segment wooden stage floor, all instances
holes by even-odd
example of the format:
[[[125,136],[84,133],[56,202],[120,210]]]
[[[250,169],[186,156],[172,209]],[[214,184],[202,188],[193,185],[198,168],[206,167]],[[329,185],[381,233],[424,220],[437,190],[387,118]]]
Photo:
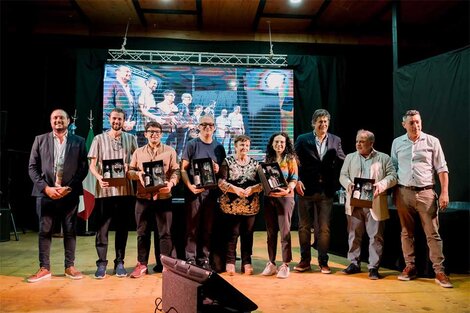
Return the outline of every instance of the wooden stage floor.
[[[245,276],[239,273],[239,262],[236,276],[220,275],[259,306],[255,312],[329,313],[344,312],[447,312],[470,312],[470,274],[450,274],[451,279],[454,285],[454,289],[445,289],[436,284],[433,279],[420,278],[409,282],[397,281],[398,272],[381,268],[380,273],[385,277],[377,281],[369,280],[367,276],[367,263],[362,265],[362,273],[350,276],[343,275],[340,271],[348,265],[348,261],[340,256],[330,255],[330,265],[334,273],[329,275],[321,274],[314,260],[313,271],[305,273],[296,273],[292,270],[289,279],[259,276],[267,261],[266,240],[266,232],[255,232],[254,257],[255,276]],[[86,275],[82,280],[74,281],[63,276],[63,254],[62,239],[54,237],[51,255],[51,268],[53,275],[52,279],[29,284],[24,279],[38,269],[37,244],[37,232],[20,233],[20,241],[15,241],[13,235],[11,241],[0,242],[0,312],[76,313],[119,312],[159,312],[154,302],[162,296],[162,274],[150,274],[138,279],[120,278],[108,275],[104,280],[93,279],[96,256],[94,245],[94,237],[78,237],[76,260],[76,267]],[[136,262],[136,232],[130,232],[125,267],[131,272]],[[294,260],[291,264],[291,269],[299,259],[298,237],[296,232],[292,232]],[[112,244],[108,256],[111,261],[115,255]],[[114,243],[114,233],[110,232],[110,243]],[[150,269],[156,260],[151,256]]]

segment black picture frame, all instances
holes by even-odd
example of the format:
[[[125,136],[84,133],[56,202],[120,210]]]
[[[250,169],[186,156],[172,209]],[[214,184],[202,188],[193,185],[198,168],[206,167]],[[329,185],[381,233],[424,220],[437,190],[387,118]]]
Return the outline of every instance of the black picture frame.
[[[155,192],[162,188],[166,186],[166,178],[164,170],[164,165],[163,160],[158,160],[160,161],[143,162],[142,165],[144,173],[144,183],[145,183],[144,187],[147,192]],[[147,178],[149,180],[146,182]]]
[[[123,159],[110,159],[102,161],[102,171],[103,181],[108,182],[110,186],[120,186],[126,184],[126,172],[125,165]]]
[[[198,188],[210,189],[218,187],[215,174],[213,168],[213,162],[211,158],[201,158],[199,159],[193,159],[191,163],[192,177],[192,183]]]
[[[288,184],[282,173],[281,169],[278,163],[274,162],[275,163],[260,163],[260,166],[258,168],[258,173],[263,186],[264,192],[266,196],[273,192],[277,192],[281,189],[288,189]]]
[[[374,188],[375,179],[369,179],[365,178],[355,177],[354,180],[354,186],[350,201],[350,205],[354,207],[371,208],[373,200]]]

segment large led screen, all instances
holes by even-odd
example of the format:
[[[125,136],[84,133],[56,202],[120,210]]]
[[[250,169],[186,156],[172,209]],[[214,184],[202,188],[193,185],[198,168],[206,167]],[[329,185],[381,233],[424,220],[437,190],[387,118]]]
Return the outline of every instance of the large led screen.
[[[283,130],[293,137],[293,71],[289,69],[278,69],[235,67],[222,67],[171,65],[109,63],[105,65],[103,99],[103,130],[110,129],[108,115],[114,107],[122,107],[126,113],[125,130],[138,136],[139,147],[146,143],[143,133],[145,122],[156,120],[162,124],[164,132],[161,142],[174,146],[180,156],[187,141],[197,136],[197,127],[200,116],[210,114],[214,116],[216,127],[214,135],[216,140],[223,144],[228,154],[233,153],[233,138],[239,134],[245,134],[251,137],[251,155],[262,160],[270,135]]]

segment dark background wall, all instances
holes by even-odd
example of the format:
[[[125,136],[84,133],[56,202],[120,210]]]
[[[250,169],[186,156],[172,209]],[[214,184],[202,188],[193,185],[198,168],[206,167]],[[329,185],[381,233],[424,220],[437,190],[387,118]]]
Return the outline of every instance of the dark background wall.
[[[50,131],[49,116],[53,108],[62,107],[72,114],[76,108],[77,59],[80,54],[91,49],[102,52],[109,48],[120,48],[122,38],[103,38],[43,36],[20,36],[9,35],[2,37],[1,74],[1,95],[2,113],[2,127],[7,131],[2,138],[1,172],[2,189],[8,190],[17,215],[17,223],[26,228],[33,229],[37,227],[34,205],[34,200],[30,197],[31,185],[27,172],[29,153],[34,137],[38,134]],[[341,64],[341,72],[338,81],[342,91],[339,96],[339,107],[332,110],[331,132],[341,136],[345,153],[354,151],[355,136],[357,129],[364,128],[373,131],[376,135],[376,149],[388,153],[393,139],[393,131],[392,52],[390,47],[376,46],[352,46],[275,43],[275,53],[279,54],[317,56],[326,56],[334,58]],[[241,53],[267,53],[267,43],[247,42],[211,42],[184,40],[132,38],[127,41],[126,49],[137,49]],[[311,112],[322,104],[312,103],[312,108],[295,109],[296,121],[302,121],[296,129],[296,137],[299,133],[310,131]],[[85,137],[88,130],[88,121],[85,115],[79,115],[77,133]],[[413,61],[421,55],[427,55],[416,50],[411,53],[402,55],[402,62]],[[95,134],[99,132],[99,122],[95,119]],[[303,99],[303,103],[308,103],[308,99]]]

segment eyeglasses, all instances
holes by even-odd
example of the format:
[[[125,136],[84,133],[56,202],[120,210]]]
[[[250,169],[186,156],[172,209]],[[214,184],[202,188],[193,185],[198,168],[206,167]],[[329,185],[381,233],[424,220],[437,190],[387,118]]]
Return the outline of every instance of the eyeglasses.
[[[162,131],[158,130],[157,131],[151,130],[149,130],[145,131],[151,135],[155,135],[153,134],[160,135],[162,134]]]
[[[213,127],[214,125],[214,123],[200,123],[199,126],[204,127]]]
[[[123,146],[122,145],[121,139],[120,137],[117,139],[113,138],[111,142],[113,150],[116,151],[117,151],[121,150]]]

